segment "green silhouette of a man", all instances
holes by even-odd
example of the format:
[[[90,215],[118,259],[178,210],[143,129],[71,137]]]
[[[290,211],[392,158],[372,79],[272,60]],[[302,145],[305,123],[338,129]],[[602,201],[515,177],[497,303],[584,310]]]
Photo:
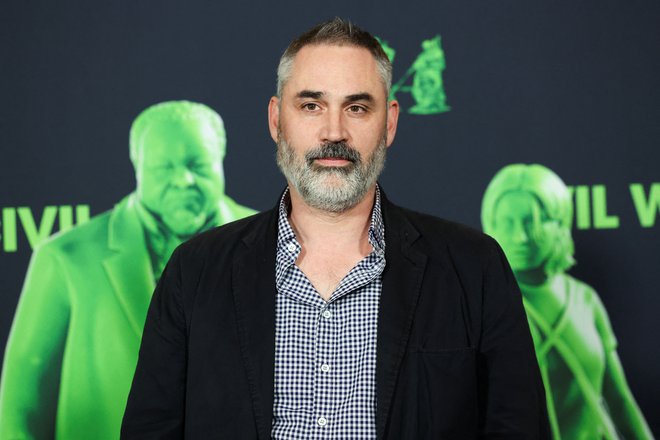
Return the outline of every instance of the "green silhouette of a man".
[[[481,216],[484,231],[494,237],[502,247],[513,270],[521,290],[545,387],[549,417],[555,439],[616,439],[620,438],[653,439],[652,434],[629,388],[616,350],[617,342],[604,307],[594,289],[565,272],[575,263],[571,228],[573,212],[570,192],[562,180],[551,170],[541,165],[512,164],[501,169],[491,181],[483,196]]]
[[[185,101],[171,101],[149,107],[136,118],[130,132],[130,156],[136,173],[137,189],[109,211],[47,241],[34,250],[6,349],[0,392],[0,438],[117,439],[137,357],[143,324],[155,283],[175,247],[196,233],[253,214],[254,210],[239,205],[224,194],[224,176],[222,164],[226,147],[225,129],[221,117],[206,105]]]

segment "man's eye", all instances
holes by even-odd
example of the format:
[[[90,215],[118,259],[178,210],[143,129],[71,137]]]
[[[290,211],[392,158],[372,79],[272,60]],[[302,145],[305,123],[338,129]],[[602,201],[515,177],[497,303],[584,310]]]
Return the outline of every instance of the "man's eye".
[[[194,170],[195,171],[204,171],[210,168],[210,164],[206,163],[198,162],[200,163],[195,163],[191,164],[190,169]]]
[[[166,164],[160,163],[162,164],[154,164],[148,167],[151,171],[160,172],[168,172],[172,170],[173,168],[172,164]]]
[[[309,111],[315,111],[319,109],[319,107],[317,104],[313,103],[307,103],[303,105],[303,109]]]
[[[348,111],[352,113],[362,113],[366,112],[366,109],[364,107],[357,105],[352,105],[348,107]]]

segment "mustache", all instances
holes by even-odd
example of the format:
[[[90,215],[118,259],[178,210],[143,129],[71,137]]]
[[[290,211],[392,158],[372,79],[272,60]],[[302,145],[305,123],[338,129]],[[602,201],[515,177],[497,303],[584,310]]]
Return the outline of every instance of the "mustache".
[[[361,158],[360,153],[345,142],[338,142],[334,143],[325,143],[307,152],[305,156],[308,164],[312,164],[314,160],[328,158],[348,160],[353,163],[361,163]]]

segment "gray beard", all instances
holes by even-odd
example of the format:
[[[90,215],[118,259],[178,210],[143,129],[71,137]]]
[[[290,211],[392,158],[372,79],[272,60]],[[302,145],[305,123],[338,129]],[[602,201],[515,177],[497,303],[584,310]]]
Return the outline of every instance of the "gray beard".
[[[277,164],[289,183],[294,187],[308,206],[324,211],[334,213],[344,212],[358,204],[365,196],[367,192],[376,182],[384,167],[386,156],[386,135],[385,131],[372,155],[364,161],[359,152],[344,142],[323,144],[307,152],[304,157],[297,157],[293,150],[284,139],[281,132],[278,135]],[[339,158],[349,160],[350,164],[340,167],[328,167],[315,165],[314,160],[320,158]]]

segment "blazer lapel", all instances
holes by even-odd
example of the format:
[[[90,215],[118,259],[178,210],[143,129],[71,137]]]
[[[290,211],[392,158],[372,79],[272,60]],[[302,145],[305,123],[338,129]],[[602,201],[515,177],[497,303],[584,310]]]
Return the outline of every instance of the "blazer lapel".
[[[237,251],[232,270],[232,286],[240,347],[248,379],[259,439],[270,439],[273,414],[274,388],[276,285],[275,278],[276,245],[277,237],[277,208],[243,239],[242,248]]]
[[[386,267],[383,273],[383,288],[381,296],[378,321],[376,381],[377,385],[377,407],[376,418],[377,438],[383,438],[398,374],[408,341],[426,264],[427,257],[412,246],[420,234],[403,215],[400,209],[390,203],[381,191],[383,202],[383,214],[385,225],[386,247]]]
[[[141,338],[145,318],[155,284],[146,244],[140,221],[133,205],[135,202],[132,196],[128,196],[114,209],[109,220],[108,248],[115,253],[102,262],[116,297],[129,322],[130,326],[137,338]]]

